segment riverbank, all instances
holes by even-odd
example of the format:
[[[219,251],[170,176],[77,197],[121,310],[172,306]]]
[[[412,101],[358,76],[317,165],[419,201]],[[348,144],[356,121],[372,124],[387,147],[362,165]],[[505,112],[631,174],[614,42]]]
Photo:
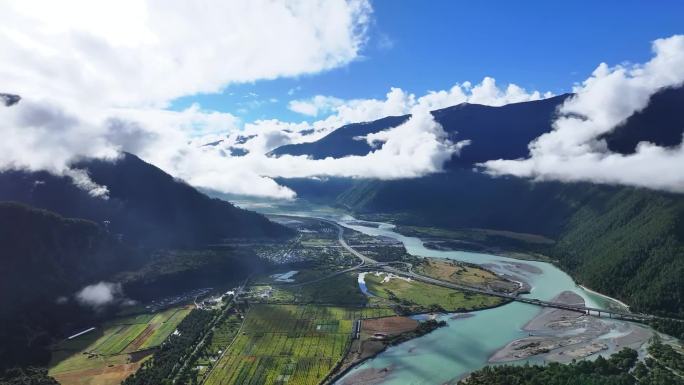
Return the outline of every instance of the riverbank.
[[[582,285],[577,285],[580,287],[584,290],[598,296],[613,302],[619,305],[624,308],[621,310],[629,310],[630,306],[623,302],[617,299],[593,290],[587,287]]]
[[[338,384],[343,385],[372,385],[381,383],[388,376],[392,373],[392,367],[386,367],[379,369],[370,369],[358,371],[352,375],[346,376],[350,371],[362,363],[375,357],[391,346],[396,346],[422,336],[426,335],[439,328],[446,326],[446,323],[430,319],[421,322],[408,317],[397,316],[381,318],[361,320],[359,339],[352,342],[350,349],[335,373],[331,375],[330,380],[325,382],[324,385],[331,384],[343,378]]]
[[[491,254],[513,259],[554,263],[557,262],[542,253],[544,248],[554,244],[553,240],[540,235],[487,229],[449,229],[434,227],[427,227],[403,225],[396,225],[393,230],[404,236],[421,238],[425,248],[437,251],[461,251]]]

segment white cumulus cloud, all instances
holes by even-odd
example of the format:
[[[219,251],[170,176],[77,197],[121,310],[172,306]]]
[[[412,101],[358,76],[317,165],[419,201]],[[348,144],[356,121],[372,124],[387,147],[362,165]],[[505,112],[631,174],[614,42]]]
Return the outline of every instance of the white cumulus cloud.
[[[383,99],[345,99],[322,95],[290,101],[288,108],[316,121],[288,122],[265,119],[247,123],[230,113],[204,110],[198,103],[178,112],[166,109],[170,101],[182,96],[221,91],[232,84],[311,74],[346,65],[359,57],[373,10],[366,0],[338,0],[282,2],[263,0],[191,3],[176,0],[162,1],[125,0],[108,4],[79,0],[66,0],[59,3],[29,0],[0,3],[0,75],[3,91],[20,94],[24,99],[12,107],[0,107],[0,169],[44,170],[71,178],[75,184],[96,196],[107,197],[107,187],[94,184],[85,171],[74,169],[72,165],[83,157],[116,160],[120,151],[129,151],[193,185],[230,193],[290,198],[295,194],[272,179],[276,177],[338,176],[388,178],[414,177],[440,171],[444,162],[469,142],[452,142],[427,111],[465,102],[496,105],[539,99],[550,95],[527,91],[513,84],[500,88],[493,78],[485,78],[475,86],[468,82],[420,96],[392,87]],[[315,141],[344,124],[375,120],[386,116],[414,114],[405,124],[365,138],[376,146],[367,156],[315,160],[302,156],[267,157],[267,153],[282,145]]]
[[[372,9],[366,0],[336,0],[283,2],[266,0],[189,2],[178,0],[155,1],[127,0],[112,2],[94,2],[86,0],[66,0],[57,2],[34,0],[0,2],[0,78],[6,91],[33,97],[57,96],[103,106],[160,106],[179,96],[220,91],[229,84],[318,72],[344,65],[357,57],[362,46]]]
[[[635,153],[626,155],[610,152],[601,136],[612,131],[636,112],[643,110],[648,104],[651,96],[665,87],[678,87],[684,85],[684,35],[676,35],[669,38],[654,40],[653,45],[654,58],[642,65],[621,65],[610,67],[604,63],[598,66],[591,76],[575,88],[576,95],[564,103],[559,110],[559,117],[554,123],[552,132],[542,135],[530,144],[530,155],[527,159],[511,160],[493,160],[483,164],[489,173],[496,175],[507,174],[541,180],[586,181],[601,183],[629,185],[680,192],[684,192],[684,149],[681,145],[674,148],[663,148],[650,143],[639,143]]]
[[[86,286],[76,293],[75,297],[80,304],[96,308],[112,304],[121,300],[123,293],[121,283],[101,282]]]
[[[317,95],[307,100],[293,100],[289,102],[288,108],[293,111],[304,115],[316,117],[321,113],[330,112],[336,107],[340,106],[345,103],[343,100],[335,97],[321,95]]]

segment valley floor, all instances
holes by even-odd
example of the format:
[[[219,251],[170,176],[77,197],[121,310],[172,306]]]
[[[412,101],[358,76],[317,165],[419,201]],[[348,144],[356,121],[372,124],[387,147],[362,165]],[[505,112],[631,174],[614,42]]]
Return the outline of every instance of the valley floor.
[[[408,254],[402,244],[387,238],[370,236],[322,220],[280,216],[276,220],[300,232],[296,240],[285,244],[248,244],[259,256],[272,262],[275,269],[251,277],[249,282],[220,297],[193,300],[194,305],[112,320],[97,330],[56,346],[50,373],[64,385],[115,385],[139,369],[143,363],[152,371],[157,365],[175,381],[211,385],[255,384],[302,385],[331,384],[338,379],[342,384],[382,382],[392,369],[365,369],[343,378],[345,372],[391,346],[426,334],[446,324],[427,317],[416,319],[405,317],[413,314],[456,312],[452,319],[467,318],[467,312],[499,306],[507,302],[503,298],[434,285],[374,269],[391,264],[397,273],[411,271],[446,282],[508,294],[524,293],[530,287],[520,276],[542,274],[534,265],[511,266],[517,277],[507,276],[484,267],[452,260],[416,257]],[[624,347],[642,347],[652,334],[648,329],[626,323],[625,329],[613,330],[592,317],[560,310],[544,310],[524,327],[530,335],[512,342],[491,357],[491,363],[533,358],[562,362]],[[164,355],[152,355],[164,341],[178,331],[177,327],[194,306],[211,314],[188,326],[197,336],[166,359]],[[578,302],[572,294],[563,293],[557,301]]]

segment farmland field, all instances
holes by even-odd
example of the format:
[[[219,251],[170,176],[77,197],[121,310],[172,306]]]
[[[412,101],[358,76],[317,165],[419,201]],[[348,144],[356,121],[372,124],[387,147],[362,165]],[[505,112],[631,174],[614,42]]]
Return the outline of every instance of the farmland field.
[[[160,319],[155,316],[148,325],[148,328],[152,328],[153,330],[149,337],[141,344],[140,349],[147,349],[159,345],[174,331],[176,327],[190,311],[190,308],[184,307],[186,308],[174,309],[173,313],[168,317],[166,313],[164,318]]]
[[[189,313],[190,307],[169,309],[155,314],[145,314],[115,319],[98,328],[94,331],[70,340],[63,341],[53,349],[53,356],[50,365],[49,374],[54,377],[63,385],[77,384],[81,385],[90,384],[102,385],[119,384],[123,379],[137,370],[142,362],[149,356],[148,349],[158,346],[173,332],[178,324]]]
[[[366,274],[365,279],[368,290],[377,296],[394,301],[410,308],[412,312],[418,312],[443,309],[449,311],[467,311],[500,304],[502,299],[495,297],[465,292],[425,283],[396,277],[384,282],[386,275]]]
[[[386,309],[353,308],[295,305],[261,305],[253,306],[248,312],[242,331],[228,351],[219,360],[207,378],[206,385],[265,384],[314,385],[319,383],[332,369],[345,353],[350,342],[354,319],[392,315],[393,311]]]
[[[288,304],[299,303],[305,304],[309,303],[332,304],[343,306],[363,306],[368,300],[359,289],[356,274],[348,273],[328,278],[316,282],[315,280],[329,275],[329,270],[319,270],[305,269],[296,275],[296,283],[310,281],[314,282],[305,285],[273,284],[269,285],[261,284],[250,287],[250,301],[255,302]],[[266,292],[270,295],[260,298],[259,294]]]

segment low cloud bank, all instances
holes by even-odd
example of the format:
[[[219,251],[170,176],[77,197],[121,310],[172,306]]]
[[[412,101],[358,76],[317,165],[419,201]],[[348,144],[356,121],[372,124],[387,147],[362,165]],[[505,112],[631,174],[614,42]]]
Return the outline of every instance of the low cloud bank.
[[[575,96],[567,101],[559,108],[559,117],[554,123],[552,132],[542,135],[530,144],[530,155],[527,159],[509,160],[492,160],[482,164],[488,173],[495,175],[511,175],[539,180],[584,181],[635,186],[684,193],[684,149],[681,145],[674,148],[666,148],[643,142],[638,145],[635,153],[627,155],[611,152],[601,136],[612,131],[635,113],[642,110],[647,106],[652,95],[666,87],[679,87],[684,85],[684,35],[676,35],[669,38],[655,40],[652,45],[654,57],[645,64],[609,66],[603,63],[597,67],[592,76],[574,88]]]
[[[87,121],[77,115],[66,112],[60,104],[43,101],[35,101],[25,98],[11,106],[0,106],[0,132],[2,136],[0,143],[0,172],[11,169],[34,171],[44,170],[59,176],[66,176],[72,179],[74,184],[87,191],[94,196],[106,198],[108,193],[107,187],[95,184],[84,170],[74,169],[70,164],[83,158],[116,159],[119,155],[118,148],[113,141],[106,138],[112,128],[99,122]]]
[[[95,196],[107,198],[106,186],[97,186],[84,171],[70,166],[83,158],[116,159],[120,151],[132,151],[177,177],[200,182],[223,191],[243,193],[253,191],[258,195],[288,196],[276,182],[245,170],[202,171],[203,166],[218,159],[222,155],[197,149],[205,137],[229,134],[243,124],[231,114],[201,110],[197,105],[182,111],[167,110],[170,101],[183,96],[220,91],[233,84],[318,73],[347,65],[358,57],[365,44],[373,10],[367,0],[300,1],[288,4],[266,0],[253,0],[245,2],[206,1],[200,6],[178,1],[121,1],[109,4],[97,4],[87,1],[71,1],[56,3],[28,0],[0,3],[0,52],[2,87],[0,98],[0,169],[42,170],[71,178],[75,184]],[[261,147],[270,147],[287,141],[272,132]]]
[[[84,170],[74,169],[71,165],[84,157],[116,160],[122,150],[130,152],[195,186],[227,193],[290,199],[296,195],[293,191],[276,183],[273,178],[330,176],[390,179],[417,177],[441,171],[443,164],[469,142],[465,138],[453,144],[428,111],[470,101],[494,105],[545,97],[538,92],[528,93],[513,84],[499,90],[494,79],[487,78],[473,87],[468,81],[443,91],[432,91],[420,97],[392,87],[384,100],[373,99],[340,101],[333,113],[321,120],[295,123],[276,120],[261,120],[244,124],[233,114],[204,110],[197,104],[179,112],[152,108],[85,108],[53,99],[35,99],[27,97],[12,107],[0,107],[0,129],[7,139],[0,144],[0,169],[46,170],[54,174],[68,176],[79,186],[94,196],[107,197],[107,188],[93,183]],[[269,152],[282,145],[316,141],[344,124],[374,120],[387,115],[414,114],[404,125],[365,137],[375,149],[366,156],[316,160],[303,156],[283,156],[277,159],[267,156]]]

